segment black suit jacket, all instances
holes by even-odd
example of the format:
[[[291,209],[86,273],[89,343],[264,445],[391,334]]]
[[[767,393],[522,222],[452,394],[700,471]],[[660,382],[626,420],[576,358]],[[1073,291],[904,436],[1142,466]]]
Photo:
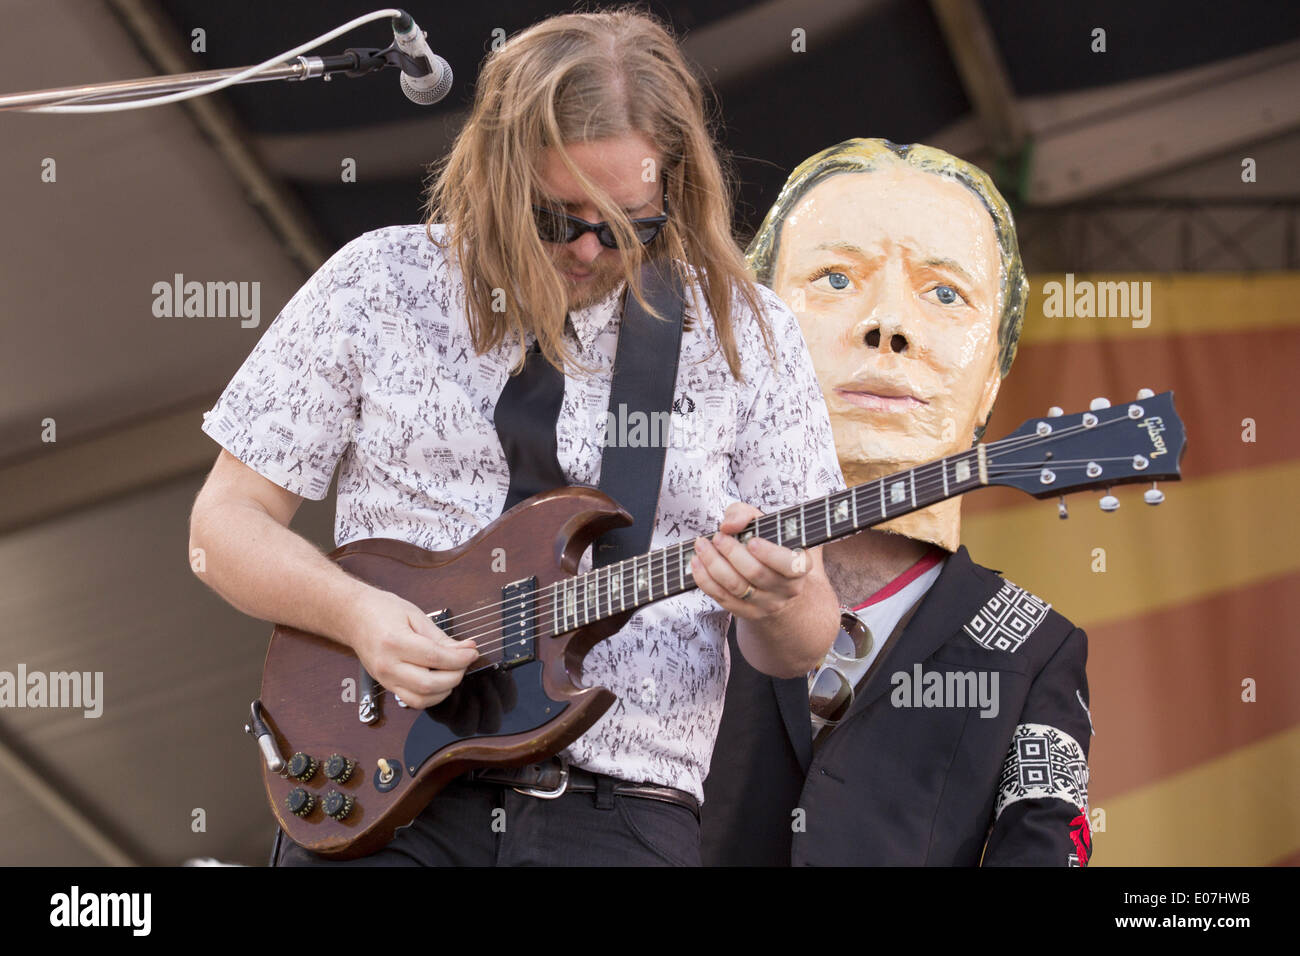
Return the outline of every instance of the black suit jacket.
[[[1087,635],[1034,596],[971,561],[964,546],[950,558],[911,619],[857,695],[847,716],[813,754],[806,678],[772,679],[747,665],[730,634],[731,669],[724,710],[702,807],[703,857],[708,865],[1084,865],[1091,846],[1087,818],[1087,754],[1091,729],[1085,668]],[[972,688],[971,674],[991,692],[996,674],[996,707],[961,697]]]

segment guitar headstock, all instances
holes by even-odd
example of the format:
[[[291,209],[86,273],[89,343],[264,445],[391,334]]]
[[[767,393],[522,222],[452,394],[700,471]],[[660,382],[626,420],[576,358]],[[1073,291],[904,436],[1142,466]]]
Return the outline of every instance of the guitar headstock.
[[[1061,496],[1078,491],[1137,482],[1152,482],[1143,500],[1158,505],[1164,496],[1153,483],[1180,479],[1180,462],[1186,441],[1183,425],[1174,408],[1172,391],[1157,394],[1142,388],[1136,400],[1111,407],[1106,399],[1094,399],[1090,411],[1067,415],[1054,407],[1045,418],[1030,419],[1004,439],[986,444],[988,484],[1011,486],[1039,498]],[[1113,511],[1120,503],[1109,493],[1101,501],[1102,510]]]

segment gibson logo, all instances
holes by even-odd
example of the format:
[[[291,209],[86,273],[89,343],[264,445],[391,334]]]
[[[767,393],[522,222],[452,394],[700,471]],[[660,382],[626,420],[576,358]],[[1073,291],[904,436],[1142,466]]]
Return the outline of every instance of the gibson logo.
[[[1154,448],[1150,458],[1159,457],[1167,452],[1167,446],[1162,434],[1165,430],[1162,418],[1158,416],[1152,416],[1139,423],[1139,427],[1145,428]]]

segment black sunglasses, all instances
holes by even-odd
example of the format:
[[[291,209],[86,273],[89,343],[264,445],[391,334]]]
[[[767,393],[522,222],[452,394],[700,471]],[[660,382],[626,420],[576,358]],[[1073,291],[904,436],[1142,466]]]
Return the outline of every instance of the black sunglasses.
[[[540,239],[546,243],[565,244],[571,243],[588,232],[594,232],[602,246],[612,249],[618,249],[616,234],[608,222],[592,223],[577,217],[534,204],[533,209]],[[665,185],[663,200],[664,213],[660,215],[630,220],[634,235],[643,246],[655,239],[668,219],[667,189]]]

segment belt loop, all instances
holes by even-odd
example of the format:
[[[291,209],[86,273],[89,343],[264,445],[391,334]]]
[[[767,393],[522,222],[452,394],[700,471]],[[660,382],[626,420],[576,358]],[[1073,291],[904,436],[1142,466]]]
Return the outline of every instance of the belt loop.
[[[596,786],[595,807],[602,810],[610,810],[614,808],[614,795],[615,781],[612,777],[598,773],[595,777]]]

